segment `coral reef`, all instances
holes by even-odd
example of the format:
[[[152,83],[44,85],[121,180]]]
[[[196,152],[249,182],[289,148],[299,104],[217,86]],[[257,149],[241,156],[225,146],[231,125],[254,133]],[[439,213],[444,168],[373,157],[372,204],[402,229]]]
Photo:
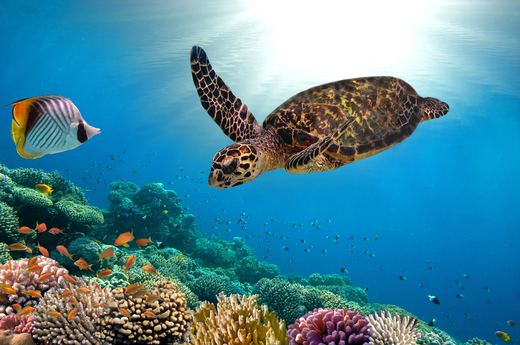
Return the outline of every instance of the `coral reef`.
[[[8,248],[8,245],[2,242],[0,242],[0,264],[3,265],[8,261],[13,259],[10,254],[10,252]]]
[[[18,232],[19,225],[15,210],[4,202],[0,201],[0,240],[7,240],[10,242],[18,242],[21,237]]]
[[[69,220],[73,222],[82,223],[93,225],[99,225],[104,223],[104,219],[103,215],[100,210],[96,207],[86,205],[78,204],[72,201],[68,200],[61,200],[55,204],[56,209],[57,209]]]
[[[370,339],[370,345],[410,345],[415,344],[420,337],[420,333],[416,329],[418,325],[417,319],[411,318],[404,316],[401,317],[395,312],[393,318],[389,311],[384,312],[382,311],[378,314],[372,314],[367,317],[368,320],[372,326],[373,333]]]
[[[196,294],[201,301],[207,301],[216,304],[217,302],[217,295],[222,292],[225,294],[230,294],[232,291],[231,282],[229,278],[217,275],[211,274],[206,275],[202,275],[196,279],[192,282],[190,282],[188,286],[192,292]]]
[[[259,295],[259,301],[263,304],[267,304],[270,310],[274,310],[279,317],[284,320],[289,322],[293,322],[307,312],[304,306],[303,290],[304,290],[303,286],[296,284],[290,284],[287,280],[280,278],[269,279],[267,278],[263,278],[254,286],[253,293]]]
[[[11,330],[16,333],[33,333],[32,323],[33,321],[33,316],[19,316],[14,314],[10,314],[5,316],[0,319],[0,330]]]
[[[467,341],[464,345],[492,345],[492,343],[487,341],[488,340],[482,340],[478,338],[475,337]]]
[[[304,303],[305,307],[309,310],[313,310],[319,308],[328,308],[333,309],[337,308],[340,309],[349,307],[342,297],[327,290],[321,290],[314,288],[306,288],[303,293],[304,299]]]
[[[264,262],[259,262],[255,257],[251,256],[246,256],[238,261],[234,269],[236,274],[239,278],[240,282],[245,283],[255,283],[262,278],[274,278],[280,275],[280,272],[277,266],[275,265]]]
[[[422,337],[416,341],[416,344],[423,345],[458,345],[459,343],[452,338],[445,332],[435,327],[425,331],[421,331]],[[475,345],[482,344],[477,342]]]
[[[195,322],[192,329],[193,337],[192,343],[196,345],[241,344],[289,345],[285,332],[285,322],[278,319],[275,312],[269,312],[267,307],[264,305],[260,308],[257,302],[258,296],[254,295],[249,297],[234,295],[227,297],[222,293],[217,296],[218,304],[216,309],[213,303],[202,302],[195,314]]]
[[[99,332],[96,333],[97,337],[108,343],[115,344],[123,344],[134,343],[160,345],[173,344],[178,342],[185,341],[189,338],[189,329],[193,321],[193,316],[190,310],[186,308],[186,298],[179,290],[177,286],[171,282],[163,280],[155,283],[152,289],[147,292],[148,296],[153,295],[161,298],[151,303],[145,302],[144,297],[135,298],[131,295],[126,295],[123,288],[119,287],[112,291],[115,299],[110,314],[98,319]],[[127,313],[130,317],[123,315]]]
[[[7,330],[3,330],[5,331],[0,331],[0,344],[3,345],[35,345],[35,343],[32,338],[31,334],[27,333],[14,333],[13,331]]]
[[[111,304],[114,300],[109,288],[102,289],[92,281],[87,283],[81,278],[77,284],[73,284],[61,281],[58,286],[54,287],[47,291],[36,307],[33,323],[34,337],[45,344],[50,344],[99,345],[104,343],[94,336],[95,330],[95,321],[109,311],[99,304]],[[59,297],[67,290],[72,292],[71,297],[76,300],[76,304],[68,303],[66,298]],[[56,311],[60,313],[61,317],[50,316],[47,311]],[[87,295],[77,290],[82,287],[86,288],[90,291]],[[76,316],[69,321],[68,317],[73,310],[76,310]]]
[[[35,305],[37,301],[22,293],[26,290],[36,290],[42,294],[49,289],[57,284],[61,280],[63,276],[69,272],[55,261],[41,255],[37,257],[37,263],[41,268],[40,273],[28,271],[28,259],[14,260],[9,261],[5,264],[0,266],[0,281],[12,287],[16,293],[8,295],[0,291],[0,317],[9,314],[16,313],[11,304],[18,303],[23,307],[29,305]],[[39,276],[49,273],[51,274],[45,281],[38,281]]]
[[[287,333],[291,345],[306,344],[327,344],[331,345],[335,344],[340,345],[353,344],[368,344],[369,339],[372,334],[371,326],[365,317],[358,313],[347,309],[341,309],[319,308],[298,319],[295,324],[289,325]]]

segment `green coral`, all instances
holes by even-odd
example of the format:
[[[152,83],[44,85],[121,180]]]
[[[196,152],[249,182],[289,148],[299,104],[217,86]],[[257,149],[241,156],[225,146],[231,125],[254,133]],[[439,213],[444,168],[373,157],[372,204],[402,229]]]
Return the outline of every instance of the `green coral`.
[[[8,240],[14,242],[18,242],[20,237],[18,232],[19,226],[18,219],[15,212],[12,207],[5,203],[0,201],[0,239]]]
[[[0,264],[4,265],[6,262],[13,259],[10,254],[7,244],[0,242]]]
[[[338,274],[321,275],[317,273],[313,273],[315,274],[311,274],[308,280],[309,285],[314,286],[318,286],[322,285],[329,286],[352,286],[352,283],[349,277],[341,276]]]
[[[255,283],[262,278],[273,278],[281,274],[277,266],[275,265],[264,262],[259,262],[255,257],[251,256],[246,256],[238,261],[238,262],[234,269],[236,273],[239,277],[240,282],[247,283]]]
[[[78,204],[67,200],[63,200],[56,203],[55,207],[64,214],[67,219],[74,222],[89,224],[94,225],[99,225],[104,223],[104,218],[102,212],[96,207]]]
[[[487,341],[488,340],[482,340],[478,338],[475,337],[467,341],[464,345],[492,345],[492,343]]]
[[[430,331],[424,332],[426,331],[420,329],[422,336],[416,343],[419,345],[457,345],[460,343],[454,339],[445,332],[439,329],[434,327],[429,330]]]
[[[304,303],[305,307],[309,310],[313,310],[319,308],[329,308],[333,309],[337,308],[340,309],[344,308],[348,308],[347,304],[342,297],[327,290],[321,290],[314,288],[304,289]]]
[[[28,188],[24,187],[14,188],[13,194],[16,199],[21,202],[21,203],[39,207],[52,207],[53,203],[51,199],[46,195],[41,193],[35,189]]]
[[[192,282],[189,283],[189,287],[191,291],[196,294],[201,301],[207,301],[216,304],[217,302],[217,296],[221,291],[228,295],[232,292],[231,280],[227,277],[211,274],[205,274],[197,278]]]
[[[274,310],[279,317],[291,324],[297,319],[306,313],[303,294],[304,290],[303,286],[296,284],[292,284],[280,277],[272,279],[264,278],[254,285],[253,293],[259,295],[259,299],[262,304],[267,304],[270,310]]]

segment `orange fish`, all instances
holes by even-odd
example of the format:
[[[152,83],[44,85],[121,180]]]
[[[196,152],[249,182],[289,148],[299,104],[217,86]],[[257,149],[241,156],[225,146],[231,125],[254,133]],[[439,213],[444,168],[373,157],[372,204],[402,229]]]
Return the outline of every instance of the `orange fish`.
[[[96,303],[91,306],[95,308],[100,307],[100,303]]]
[[[148,292],[144,289],[140,290],[139,290],[132,295],[132,297],[136,299],[139,298],[140,298],[146,294]]]
[[[73,295],[73,292],[69,290],[65,290],[60,296],[60,298],[65,298],[70,296]]]
[[[106,269],[102,271],[97,274],[98,279],[99,278],[103,278],[108,277],[111,273],[112,275],[113,271],[109,269]]]
[[[119,312],[125,316],[130,319],[131,318],[132,318],[130,314],[127,310],[123,308],[119,308]]]
[[[25,226],[18,228],[18,232],[19,232],[23,234],[28,234],[32,233],[32,229],[28,228],[30,227]]]
[[[39,273],[42,269],[42,267],[37,264],[33,265],[28,268],[28,271],[35,273]]]
[[[63,278],[69,282],[74,283],[72,284],[77,284],[77,280],[72,277],[73,276],[68,275],[64,275]]]
[[[49,228],[49,233],[54,234],[52,235],[56,235],[60,233],[63,234],[63,230],[65,229],[60,230],[59,228],[54,227],[50,229]]]
[[[131,284],[127,286],[125,290],[125,294],[130,295],[134,294],[136,292],[141,289],[142,289],[142,284],[140,285],[135,284]]]
[[[37,282],[42,282],[48,280],[52,275],[52,273],[47,273],[40,275],[37,280],[39,281]]]
[[[101,254],[96,254],[99,256],[99,260],[102,261],[103,259],[107,259],[111,257],[113,255],[114,251],[114,249],[110,247],[103,251]]]
[[[72,297],[68,299],[67,302],[72,304],[75,305],[77,304],[77,301]]]
[[[87,269],[92,271],[91,266],[94,264],[89,265],[86,261],[81,258],[75,262],[74,261],[74,265],[78,266],[80,269],[81,270],[87,270]]]
[[[16,292],[13,287],[12,287],[9,285],[4,283],[0,283],[0,289],[4,291],[7,295],[14,294],[16,294]]]
[[[49,311],[45,310],[46,314],[52,317],[62,317],[62,315],[57,311]]]
[[[27,266],[30,267],[36,265],[38,260],[38,257],[33,257],[29,259],[28,264]]]
[[[108,304],[104,303],[100,303],[100,306],[107,309],[110,309],[110,306]]]
[[[38,184],[34,187],[41,193],[47,195],[51,194],[53,191],[53,189],[49,186],[45,184]]]
[[[74,309],[70,311],[67,317],[67,319],[69,322],[75,317],[77,312],[77,308],[74,308]]]
[[[152,312],[152,311],[148,310],[143,313],[143,314],[154,318],[158,317]]]
[[[42,297],[41,293],[39,291],[33,290],[27,290],[23,292],[26,294],[27,294],[32,297],[38,298]]]
[[[69,254],[68,250],[63,246],[62,245],[58,245],[56,248],[60,253],[62,256],[66,256],[70,259],[73,260],[72,256],[74,255]]]
[[[155,268],[153,266],[149,265],[144,265],[146,266],[141,267],[141,270],[145,272],[147,272],[153,274],[157,274],[157,272]]]
[[[16,251],[26,251],[30,253],[32,253],[32,250],[28,247],[23,244],[19,243],[16,243],[12,244],[7,247],[9,250]]]
[[[13,304],[12,307],[14,307],[17,313],[18,312],[21,310],[21,305],[19,304]]]
[[[147,238],[149,239],[140,239],[136,240],[136,244],[139,248],[139,249],[143,246],[147,246],[148,243],[154,243],[151,241],[151,237]]]
[[[135,261],[135,255],[131,255],[133,256],[128,257],[125,264],[125,271],[127,271],[131,268]]]
[[[44,232],[48,229],[47,228],[45,223],[38,224],[40,223],[36,222],[36,226],[35,230],[36,230],[40,233]]]
[[[82,294],[88,294],[92,291],[85,287],[81,287],[79,288],[78,288],[75,290]]]
[[[17,315],[22,316],[26,316],[32,314],[35,310],[35,308],[30,306],[26,306],[26,307],[19,311]]]
[[[128,246],[130,245],[126,244],[134,239],[133,232],[133,228],[132,230],[131,228],[132,232],[126,232],[122,234],[119,235],[114,244],[114,246],[120,246],[122,245],[126,247],[130,247]]]
[[[47,256],[45,257],[49,257],[49,253],[48,250],[41,246],[40,245],[38,241],[38,245],[37,247],[42,255]]]
[[[153,303],[159,299],[159,296],[154,295],[150,295],[146,298],[145,302],[148,303],[152,304]]]

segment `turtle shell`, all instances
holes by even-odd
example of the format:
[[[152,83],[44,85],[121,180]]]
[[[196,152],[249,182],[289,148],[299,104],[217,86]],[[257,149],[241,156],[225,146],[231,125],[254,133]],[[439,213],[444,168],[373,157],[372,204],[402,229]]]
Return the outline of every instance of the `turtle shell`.
[[[325,153],[344,162],[350,162],[374,155],[402,141],[410,136],[422,120],[421,109],[422,99],[411,86],[402,80],[391,77],[370,77],[344,80],[317,86],[297,94],[282,104],[266,117],[263,125],[266,129],[273,127],[285,143],[294,149],[303,149],[318,141],[319,139],[332,133],[346,121],[355,117],[354,121],[343,135]]]

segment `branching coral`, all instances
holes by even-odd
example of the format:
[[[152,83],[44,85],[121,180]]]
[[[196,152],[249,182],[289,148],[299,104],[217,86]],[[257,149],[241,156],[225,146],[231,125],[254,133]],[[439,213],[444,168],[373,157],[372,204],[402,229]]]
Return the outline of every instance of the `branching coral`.
[[[64,282],[46,292],[44,296],[36,307],[33,323],[34,337],[45,344],[50,344],[99,345],[104,343],[93,335],[96,331],[95,324],[98,318],[110,311],[99,304],[103,303],[107,305],[115,301],[108,287],[102,289],[91,280],[88,284],[81,278],[76,285]],[[71,297],[77,300],[75,304],[69,303],[66,298],[60,296],[67,290],[72,292]],[[76,309],[76,316],[69,321],[67,317],[73,309]],[[56,311],[60,313],[61,317],[50,316],[47,311]],[[86,288],[90,291],[88,294],[78,291],[81,287]]]
[[[154,287],[147,292],[148,296],[153,295],[161,298],[151,303],[144,302],[145,296],[136,298],[131,295],[126,295],[123,288],[119,287],[113,290],[113,294],[116,300],[112,307],[110,315],[98,319],[99,332],[96,333],[97,337],[108,343],[115,344],[135,344],[168,345],[188,340],[189,330],[193,317],[191,311],[186,308],[186,298],[172,282],[163,280],[155,283]],[[129,313],[126,317],[123,313]]]
[[[331,310],[329,307],[324,309],[320,308],[313,311],[297,320],[296,323],[289,326],[287,334],[291,345],[310,345],[327,344],[331,345],[335,344],[340,345],[368,344],[368,340],[372,334],[371,326],[367,320],[359,313],[345,309],[337,309]]]
[[[0,320],[0,330],[11,330],[16,333],[33,333],[32,323],[34,315],[28,316],[20,316],[13,314],[4,316]]]
[[[193,342],[196,345],[218,345],[222,344],[245,345],[288,345],[289,343],[285,333],[285,322],[278,319],[275,312],[269,312],[267,306],[263,305],[260,309],[257,302],[258,296],[254,295],[248,297],[236,295],[232,295],[228,298],[223,294],[218,295],[218,312],[213,303],[202,302],[195,314],[195,321],[192,331],[194,337]]]
[[[27,295],[23,293],[26,290],[34,290],[38,291],[42,294],[50,288],[57,285],[59,280],[63,280],[62,276],[68,274],[68,271],[52,259],[42,256],[38,256],[37,261],[38,265],[42,267],[39,273],[29,271],[27,266],[29,259],[12,260],[0,266],[0,281],[12,287],[16,293],[8,295],[0,291],[0,317],[9,314],[15,313],[15,310],[10,306],[17,302],[23,306],[36,304],[36,301],[32,299]],[[38,281],[39,276],[50,273],[49,278],[42,281]]]
[[[420,337],[420,333],[416,329],[418,325],[417,319],[407,317],[407,316],[400,317],[396,312],[392,318],[390,312],[386,311],[385,312],[381,311],[379,315],[376,313],[368,316],[368,320],[373,327],[373,333],[370,339],[370,345],[410,345],[415,344]]]
[[[277,278],[271,279],[263,278],[254,286],[253,293],[258,294],[261,304],[266,303],[270,309],[275,311],[280,318],[289,322],[292,322],[298,318],[306,312],[304,305],[303,290],[304,290],[303,286],[296,284],[292,284],[281,278]]]

